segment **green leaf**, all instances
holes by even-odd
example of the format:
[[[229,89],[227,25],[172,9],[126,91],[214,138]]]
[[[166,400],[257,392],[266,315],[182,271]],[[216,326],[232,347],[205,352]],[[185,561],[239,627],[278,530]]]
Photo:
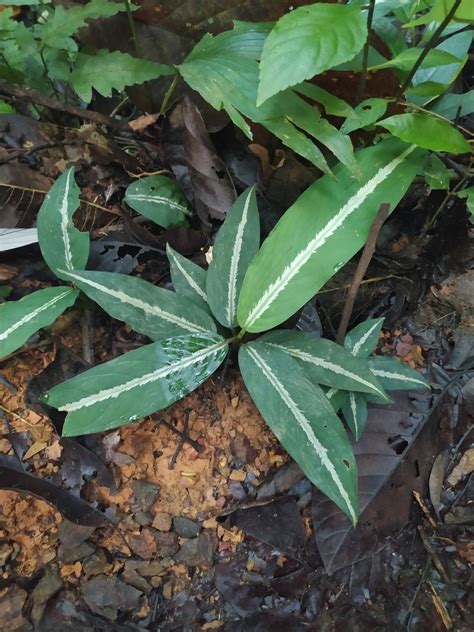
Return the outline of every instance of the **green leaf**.
[[[384,317],[376,319],[369,319],[358,325],[348,332],[344,340],[344,346],[354,357],[366,358],[373,352],[377,345],[384,320]]]
[[[289,355],[303,364],[307,374],[313,383],[325,385],[333,388],[371,393],[388,400],[380,384],[370,375],[370,371],[366,362],[360,358],[356,358],[348,351],[336,343],[328,340],[319,338],[310,333],[279,330],[265,335],[260,339],[262,343]]]
[[[455,0],[437,0],[429,12],[422,16],[403,25],[404,28],[410,28],[421,25],[428,24],[432,22],[442,22],[452,8]],[[463,0],[453,16],[452,21],[457,22],[470,23],[474,22],[474,16],[472,6],[472,0]]]
[[[173,292],[156,286],[142,279],[117,273],[89,271],[74,271],[66,274],[68,280],[72,281],[90,298],[97,303],[112,317],[127,323],[136,331],[156,340],[174,335],[213,332],[217,329],[212,318],[192,301]]]
[[[129,185],[125,193],[124,201],[132,208],[157,224],[165,228],[170,228],[187,224],[187,218],[192,215],[184,195],[176,181],[166,176],[155,175],[142,178]]]
[[[375,356],[368,359],[370,370],[386,390],[409,390],[423,387],[429,389],[430,385],[421,374],[400,361],[391,358],[379,356]]]
[[[38,330],[51,324],[64,310],[72,305],[78,296],[78,291],[67,287],[57,287],[39,290],[19,300],[6,302],[0,305],[0,358],[5,357],[20,347]]]
[[[289,89],[268,100],[260,107],[256,106],[259,67],[257,62],[269,27],[264,25],[240,25],[215,37],[207,35],[202,39],[179,67],[179,71],[186,82],[217,110],[224,108],[235,125],[239,127],[248,137],[252,138],[251,130],[244,117],[262,125],[275,135],[287,146],[307,159],[324,172],[331,173],[330,169],[322,152],[308,136],[309,135],[328,147],[338,159],[350,168],[356,169],[350,140],[321,117],[319,111]]]
[[[449,189],[450,179],[449,171],[443,162],[434,154],[431,153],[426,156],[423,167],[423,172],[426,182],[432,189],[436,190],[440,189],[445,190]]]
[[[108,97],[112,96],[112,90],[123,91],[126,87],[152,80],[165,75],[173,75],[175,71],[172,67],[143,59],[136,58],[128,54],[117,51],[100,50],[92,54],[78,53],[75,65],[70,77],[70,82],[78,95],[85,103],[90,103],[93,89],[103,96]]]
[[[348,397],[348,391],[341,390],[334,388],[329,388],[325,393],[326,397],[330,403],[333,409],[336,413],[340,410],[346,401]]]
[[[348,134],[358,129],[371,125],[385,114],[388,104],[385,99],[375,98],[371,98],[361,102],[353,111],[353,112],[346,120],[341,127],[340,131],[345,134]]]
[[[360,180],[354,179],[352,172],[339,164],[334,171],[337,179],[323,176],[307,189],[283,216],[265,241],[248,269],[239,298],[238,319],[240,326],[247,331],[256,332],[268,330],[286,320],[311,298],[365,243],[372,223],[382,203],[389,203],[393,211],[420,168],[421,155],[415,148],[391,139],[355,153],[361,176]]]
[[[432,115],[421,113],[414,113],[410,114],[405,114],[395,115],[378,122],[379,125],[391,132],[391,134],[406,142],[415,144],[423,148],[435,151],[442,151],[454,153],[467,153],[471,151],[470,145],[460,132],[448,122]]]
[[[203,310],[209,311],[208,299],[206,291],[206,279],[207,271],[177,252],[167,243],[166,248],[166,252],[170,267],[171,279],[174,289],[178,294],[191,300]]]
[[[72,166],[60,176],[53,185],[46,196],[37,216],[38,239],[43,257],[51,270],[60,278],[69,280],[61,270],[67,272],[76,269],[83,269],[86,265],[89,254],[89,234],[81,232],[74,227],[72,217],[79,206],[79,191],[74,178],[74,170]]]
[[[474,90],[461,94],[456,94],[452,93],[444,95],[431,106],[431,110],[435,113],[450,119],[453,120],[459,117],[465,117],[474,112]]]
[[[225,358],[227,351],[227,342],[217,334],[192,334],[173,338],[168,338],[127,353],[111,361],[95,367],[53,388],[43,398],[48,404],[68,413],[63,431],[63,436],[72,436],[108,430],[151,414],[170,405],[198,387],[215,371]]]
[[[353,433],[357,442],[361,438],[367,422],[368,413],[367,400],[364,394],[351,391],[342,406],[343,415],[346,422]]]
[[[261,104],[274,95],[285,89],[350,60],[361,50],[367,37],[366,19],[359,7],[319,3],[298,8],[283,16],[276,24],[268,36],[264,44],[260,67],[260,81],[258,91],[257,105]]]
[[[325,110],[326,114],[342,117],[347,117],[351,115],[353,111],[353,109],[347,102],[318,86],[307,82],[302,83],[294,86],[294,90],[318,103],[322,104]]]
[[[260,243],[260,227],[255,188],[251,186],[239,196],[229,211],[225,220],[218,232],[214,243],[212,259],[207,274],[206,285],[209,304],[214,315],[223,326],[231,328],[235,327],[237,323],[236,313],[238,297],[244,276],[252,259],[258,250]]]
[[[396,68],[402,71],[409,72],[424,49],[418,48],[409,48],[400,53],[392,59],[380,64],[375,65],[369,68],[370,71],[379,70],[385,68]],[[445,51],[436,49],[431,49],[421,64],[421,68],[428,68],[457,63],[462,63],[463,60]]]
[[[2,100],[0,100],[0,114],[10,114],[15,113],[15,111],[13,107],[8,103]]]
[[[474,214],[474,185],[456,193],[457,197],[462,199],[466,199],[467,210],[468,209],[470,213]]]
[[[263,417],[284,447],[311,481],[343,510],[355,524],[357,520],[357,473],[355,460],[348,439],[341,422],[334,412],[321,389],[309,381],[302,367],[288,355],[258,342],[242,345],[239,354],[239,365],[247,388]]]

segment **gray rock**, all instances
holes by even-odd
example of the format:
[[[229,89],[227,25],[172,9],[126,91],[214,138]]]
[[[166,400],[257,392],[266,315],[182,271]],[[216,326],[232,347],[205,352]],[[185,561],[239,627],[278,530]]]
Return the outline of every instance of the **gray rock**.
[[[184,542],[179,551],[174,558],[176,562],[185,564],[189,566],[197,566],[203,568],[210,568],[212,565],[214,554],[217,547],[217,542],[215,534],[206,529],[196,538],[190,539]]]
[[[146,594],[148,594],[151,592],[152,588],[148,582],[134,570],[124,570],[121,575],[121,579],[122,579],[128,584],[136,588]]]
[[[101,575],[91,579],[80,587],[84,599],[91,612],[115,622],[119,611],[124,612],[133,610],[139,606],[140,599],[143,593],[132,586],[123,582],[117,578]]]
[[[87,542],[83,542],[77,546],[73,548],[66,548],[65,545],[61,544],[58,549],[58,559],[67,564],[73,563],[91,555],[96,551],[96,547],[91,544]]]
[[[173,557],[179,548],[178,536],[171,532],[157,532],[155,535],[155,540],[157,547],[156,553],[157,557],[162,558]]]
[[[52,569],[48,567],[44,575],[40,580],[34,589],[31,595],[33,606],[31,616],[36,623],[41,618],[46,602],[62,588],[63,584],[61,579],[56,569]]]
[[[173,529],[175,533],[182,537],[190,539],[198,536],[202,528],[197,522],[186,517],[174,517],[173,520]]]
[[[143,511],[147,511],[159,497],[160,487],[159,485],[148,481],[140,480],[132,481],[132,487],[135,498],[135,503],[138,508]]]
[[[8,587],[7,592],[0,597],[0,629],[10,632],[26,632],[32,629],[31,624],[24,618],[22,610],[27,597],[27,592],[15,585]]]
[[[109,569],[110,565],[102,549],[100,549],[83,561],[83,570],[86,575],[94,576],[105,573]]]

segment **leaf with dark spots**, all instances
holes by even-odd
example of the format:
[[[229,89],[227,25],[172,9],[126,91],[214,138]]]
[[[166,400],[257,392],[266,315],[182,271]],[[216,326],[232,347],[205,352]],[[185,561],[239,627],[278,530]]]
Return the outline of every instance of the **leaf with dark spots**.
[[[25,492],[46,501],[57,509],[65,518],[74,523],[86,526],[104,526],[109,523],[105,515],[95,509],[85,501],[66,490],[55,485],[45,479],[38,478],[21,470],[21,466],[18,461],[16,465],[11,461],[12,457],[7,457],[0,455],[0,488],[14,491]]]
[[[389,406],[370,405],[366,429],[360,440],[353,445],[359,474],[359,494],[360,514],[357,526],[353,529],[348,519],[334,503],[317,490],[313,494],[312,513],[316,543],[327,573],[331,573],[371,556],[379,550],[383,544],[382,538],[405,525],[408,519],[413,489],[420,489],[428,475],[431,464],[425,465],[435,453],[429,437],[425,437],[422,445],[420,433],[424,427],[431,398],[399,391],[390,394],[395,401]],[[408,452],[415,455],[417,463],[410,462]],[[412,446],[416,437],[419,450],[415,452]],[[429,428],[436,427],[435,419],[430,418]]]
[[[197,107],[187,96],[183,101],[182,112],[184,129],[183,136],[184,151],[189,168],[189,173],[194,195],[195,207],[198,214],[205,222],[208,216],[219,219],[223,219],[235,200],[236,196],[231,180],[224,163],[217,153],[206,128],[202,117]]]
[[[304,556],[305,538],[300,512],[295,499],[285,496],[270,503],[237,510],[230,516],[231,525],[235,525],[249,535],[283,552],[296,559],[300,559]]]

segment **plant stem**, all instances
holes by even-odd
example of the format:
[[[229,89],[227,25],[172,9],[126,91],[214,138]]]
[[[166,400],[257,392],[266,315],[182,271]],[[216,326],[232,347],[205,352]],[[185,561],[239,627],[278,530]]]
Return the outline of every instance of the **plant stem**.
[[[430,51],[439,43],[439,39],[444,30],[455,14],[462,0],[454,0],[452,7],[426,44],[402,85],[399,90],[395,98],[396,102],[401,97],[410,85],[411,81]]]
[[[387,203],[381,204],[378,212],[371,226],[367,240],[352,280],[344,306],[340,324],[337,333],[336,340],[339,344],[343,343],[345,337],[357,294],[374,252],[377,238],[381,228],[387,217],[390,207]]]
[[[168,105],[175,88],[179,77],[177,73],[176,73],[173,78],[164,96],[160,109],[160,113],[164,113]]]
[[[137,57],[142,57],[138,41],[135,23],[133,17],[131,7],[129,0],[125,0],[125,5],[127,16],[128,21],[131,33],[135,51]]]
[[[421,112],[426,113],[434,117],[444,121],[458,128],[459,130],[472,137],[474,137],[474,133],[456,123],[448,118],[441,115],[416,104],[404,101],[397,101],[398,104]]]
[[[242,339],[245,335],[248,332],[244,329],[241,329],[239,333],[237,334],[236,339],[237,340],[242,340]]]
[[[375,0],[370,0],[367,18],[367,39],[364,47],[363,56],[363,63],[362,72],[357,92],[356,100],[358,104],[362,99],[364,95],[366,85],[368,68],[368,60],[370,45],[370,38],[373,20],[375,5]]]

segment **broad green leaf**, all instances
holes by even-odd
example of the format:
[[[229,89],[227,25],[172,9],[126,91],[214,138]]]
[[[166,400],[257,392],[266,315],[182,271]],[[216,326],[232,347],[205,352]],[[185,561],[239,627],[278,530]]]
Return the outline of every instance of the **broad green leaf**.
[[[467,210],[468,209],[470,213],[474,214],[474,185],[463,190],[455,193],[460,199],[466,199]]]
[[[343,390],[351,390],[369,393],[388,399],[379,383],[370,375],[370,371],[366,361],[355,357],[348,351],[336,343],[325,339],[319,338],[310,333],[279,330],[265,335],[260,339],[264,344],[289,355],[302,363],[307,374],[312,382]]]
[[[89,271],[74,271],[65,276],[97,303],[112,317],[127,323],[135,330],[155,340],[174,335],[193,333],[204,333],[217,331],[212,317],[190,300],[171,291],[156,286],[142,279],[117,273]]]
[[[407,48],[407,44],[404,35],[397,26],[392,18],[388,17],[380,17],[373,20],[372,27],[374,31],[387,46],[394,57]]]
[[[179,67],[179,71],[186,82],[217,110],[224,108],[233,122],[251,139],[252,134],[246,118],[262,125],[279,138],[284,144],[303,156],[324,172],[330,173],[330,169],[322,152],[307,135],[311,136],[329,148],[339,160],[351,168],[356,169],[350,140],[321,117],[319,111],[291,90],[287,90],[269,99],[258,108],[256,104],[259,67],[257,63],[269,26],[260,24],[248,25],[239,24],[232,30],[213,37],[208,34],[202,39]]]
[[[177,252],[167,243],[166,248],[166,252],[170,266],[171,280],[176,293],[191,300],[197,305],[206,311],[209,311],[208,299],[206,291],[206,279],[207,271]]]
[[[310,382],[301,366],[285,353],[258,342],[242,345],[239,352],[239,365],[247,388],[263,417],[284,447],[311,481],[349,516],[355,525],[357,519],[357,473],[355,460],[345,431],[321,389]]]
[[[11,114],[15,113],[15,111],[13,107],[8,103],[2,100],[0,100],[0,114]]]
[[[248,269],[239,298],[238,321],[243,329],[253,332],[265,331],[285,321],[303,305],[364,245],[372,223],[382,203],[388,203],[393,211],[420,168],[422,154],[413,146],[408,146],[394,139],[390,139],[356,153],[360,179],[356,180],[350,170],[339,164],[334,171],[337,180],[328,176],[322,177],[306,190],[283,216],[265,241]]]
[[[348,391],[341,390],[334,388],[329,388],[325,393],[326,397],[330,403],[333,409],[336,413],[341,409],[345,402],[348,397]]]
[[[265,41],[261,59],[257,105],[261,104],[274,95],[285,89],[350,60],[361,50],[367,37],[366,19],[359,7],[318,3],[297,8],[283,16],[276,24]]]
[[[371,125],[385,114],[388,104],[388,103],[385,99],[375,98],[371,98],[361,102],[358,106],[355,106],[353,113],[348,117],[341,127],[340,131],[345,134],[348,134],[358,129]]]
[[[61,270],[67,272],[76,269],[83,269],[86,265],[89,254],[89,235],[80,231],[74,227],[72,216],[79,206],[79,191],[74,178],[74,170],[72,166],[60,176],[53,185],[46,196],[37,216],[38,239],[43,257],[51,270],[60,278],[69,280]]]
[[[63,430],[63,436],[72,436],[104,431],[134,421],[167,407],[198,387],[217,369],[227,355],[227,342],[217,334],[192,334],[162,340],[127,353],[111,361],[95,367],[51,389],[43,398],[48,404],[68,413]]]
[[[4,357],[20,347],[38,330],[51,324],[64,310],[72,305],[78,296],[78,291],[67,287],[56,287],[39,290],[19,300],[6,302],[0,305],[0,358]]]
[[[251,187],[241,194],[230,209],[224,222],[217,234],[214,245],[212,259],[207,272],[206,286],[209,304],[214,315],[223,326],[231,328],[235,327],[237,323],[236,312],[239,293],[245,274],[252,259],[258,250],[260,243],[260,227],[255,188]]]
[[[377,345],[384,320],[383,316],[382,318],[366,320],[355,327],[345,336],[344,342],[344,346],[354,357],[367,358],[373,352]]]
[[[423,165],[423,172],[426,182],[432,189],[436,190],[440,189],[445,190],[449,189],[450,178],[449,171],[443,162],[434,154],[430,153],[426,158]]]
[[[406,28],[410,28],[421,25],[428,24],[432,22],[442,22],[452,8],[455,0],[437,0],[429,12],[422,16],[403,25]],[[474,14],[472,0],[462,0],[453,17],[452,21],[467,23],[474,22]]]
[[[74,68],[70,76],[70,81],[77,94],[84,102],[89,103],[92,99],[92,88],[105,97],[112,97],[112,90],[123,91],[126,87],[152,80],[165,75],[173,75],[175,71],[172,67],[143,59],[136,58],[128,54],[117,51],[100,50],[92,54],[78,53]]]
[[[410,48],[403,51],[391,60],[373,66],[369,68],[370,71],[379,70],[385,68],[396,68],[405,72],[409,72],[422,52],[422,48]],[[445,51],[436,49],[431,49],[421,64],[421,68],[428,68],[461,63],[463,60]]]
[[[421,388],[430,388],[429,384],[421,374],[400,361],[391,358],[379,356],[375,356],[368,359],[370,370],[386,390],[407,390]]]
[[[346,422],[353,433],[357,442],[361,438],[367,422],[368,413],[367,400],[364,394],[350,391],[342,407],[342,412]]]
[[[438,96],[444,92],[449,88],[449,84],[443,84],[435,82],[427,81],[410,87],[407,97],[407,100],[413,103],[417,103],[419,102],[423,103],[427,100],[424,98],[417,98],[420,97],[434,97]]]
[[[354,109],[345,101],[322,88],[313,84],[306,82],[302,83],[294,86],[294,91],[299,93],[323,105],[326,114],[342,117],[347,117],[351,115]]]
[[[463,117],[473,113],[474,111],[474,90],[461,94],[457,94],[451,93],[443,95],[440,99],[435,102],[430,108],[433,112],[450,119],[453,120],[459,117]]]
[[[155,175],[142,178],[129,185],[125,193],[124,201],[132,208],[157,224],[165,228],[170,228],[186,224],[188,219],[192,214],[188,206],[186,198],[175,180],[166,176]]]
[[[448,122],[432,115],[421,113],[405,114],[395,115],[378,122],[378,125],[385,128],[393,135],[406,142],[415,144],[423,148],[435,151],[442,151],[454,153],[467,153],[471,151],[470,145],[460,132]]]

